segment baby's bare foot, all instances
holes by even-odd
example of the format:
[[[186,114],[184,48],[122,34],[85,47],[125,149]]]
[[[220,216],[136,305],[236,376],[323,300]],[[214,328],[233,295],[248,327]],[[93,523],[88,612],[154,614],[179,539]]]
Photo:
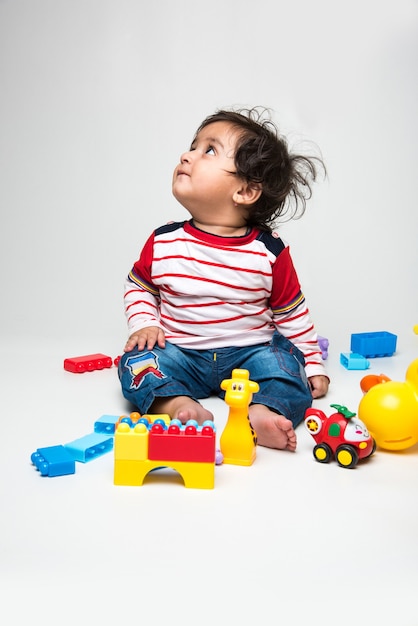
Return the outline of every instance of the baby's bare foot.
[[[202,406],[202,405],[191,398],[187,396],[176,396],[178,397],[161,398],[157,398],[150,409],[148,413],[163,414],[168,414],[171,419],[178,419],[184,424],[191,419],[196,420],[200,425],[206,420],[214,420],[213,414]]]
[[[257,435],[257,443],[262,446],[283,450],[296,451],[297,439],[291,420],[270,410],[268,407],[258,404],[254,404],[249,407],[249,415],[251,423]]]

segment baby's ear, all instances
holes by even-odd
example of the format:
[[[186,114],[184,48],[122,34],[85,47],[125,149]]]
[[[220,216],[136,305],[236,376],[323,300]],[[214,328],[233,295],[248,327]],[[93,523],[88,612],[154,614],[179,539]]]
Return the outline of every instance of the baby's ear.
[[[243,183],[241,187],[233,194],[233,199],[236,204],[245,205],[253,205],[259,198],[262,192],[262,187],[260,183]]]

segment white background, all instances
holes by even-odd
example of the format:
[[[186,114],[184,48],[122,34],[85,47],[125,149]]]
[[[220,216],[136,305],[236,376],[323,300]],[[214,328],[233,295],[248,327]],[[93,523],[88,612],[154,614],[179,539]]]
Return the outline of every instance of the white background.
[[[255,466],[246,473],[236,468],[219,468],[220,480],[212,494],[157,483],[134,491],[113,488],[110,456],[80,468],[74,477],[42,480],[28,461],[35,448],[64,443],[88,433],[99,415],[125,411],[114,369],[79,377],[62,371],[64,357],[101,352],[117,356],[127,338],[122,303],[122,283],[152,228],[189,216],[171,195],[171,173],[202,119],[220,107],[261,105],[271,108],[274,120],[295,148],[312,141],[321,151],[328,170],[328,180],[318,183],[304,218],[280,228],[290,247],[318,332],[330,339],[331,394],[320,406],[335,402],[356,406],[360,373],[341,371],[337,355],[349,349],[350,333],[386,330],[398,335],[398,356],[371,367],[403,380],[405,368],[418,349],[412,326],[418,323],[416,171],[418,160],[417,82],[418,8],[416,0],[380,1],[284,0],[176,0],[0,0],[0,271],[2,298],[0,313],[2,424],[2,571],[15,621],[26,618],[82,624],[124,618],[127,623],[139,623],[147,610],[151,623],[246,623],[246,619],[264,624],[323,623],[322,618],[340,623],[369,624],[380,615],[394,618],[399,626],[416,626],[418,619],[405,609],[412,586],[416,587],[417,517],[411,506],[416,497],[417,454],[378,455],[379,462],[355,472],[313,463],[309,438],[300,433],[300,451],[293,456],[261,449]],[[337,613],[326,592],[336,597],[344,590],[360,610],[351,617]]]
[[[318,185],[304,218],[281,230],[289,242],[319,333],[334,339],[356,332],[385,329],[399,334],[418,322],[416,172],[418,150],[417,95],[417,1],[409,0],[395,2],[366,0],[343,3],[321,0],[204,2],[194,0],[142,2],[131,0],[18,0],[0,2],[0,125],[1,285],[7,300],[0,310],[1,328],[7,335],[95,337],[104,338],[99,351],[106,351],[109,342],[122,346],[126,333],[121,301],[122,283],[153,227],[189,216],[171,195],[171,174],[201,120],[218,108],[239,105],[260,105],[272,108],[274,119],[293,145],[312,140],[322,152],[330,177]]]

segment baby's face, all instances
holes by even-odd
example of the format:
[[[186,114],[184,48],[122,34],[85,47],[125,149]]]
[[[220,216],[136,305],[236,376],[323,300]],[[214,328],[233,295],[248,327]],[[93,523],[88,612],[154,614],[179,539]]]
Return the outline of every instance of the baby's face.
[[[220,121],[208,125],[199,132],[192,144],[190,150],[181,155],[180,162],[174,170],[172,185],[173,196],[195,217],[195,212],[205,209],[215,210],[224,205],[225,201],[229,201],[237,187],[239,180],[236,175],[234,159],[237,140],[237,129],[228,122]]]

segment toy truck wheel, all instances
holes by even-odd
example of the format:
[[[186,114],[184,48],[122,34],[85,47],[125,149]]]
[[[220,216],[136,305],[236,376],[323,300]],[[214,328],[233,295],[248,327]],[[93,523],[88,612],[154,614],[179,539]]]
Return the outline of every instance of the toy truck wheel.
[[[342,467],[350,469],[356,466],[358,462],[358,454],[354,447],[344,444],[337,448],[336,453],[336,459],[338,464]]]
[[[330,447],[326,444],[322,443],[323,444],[319,444],[314,447],[313,452],[314,457],[318,462],[323,463],[328,463],[331,459],[332,455],[332,451]]]

